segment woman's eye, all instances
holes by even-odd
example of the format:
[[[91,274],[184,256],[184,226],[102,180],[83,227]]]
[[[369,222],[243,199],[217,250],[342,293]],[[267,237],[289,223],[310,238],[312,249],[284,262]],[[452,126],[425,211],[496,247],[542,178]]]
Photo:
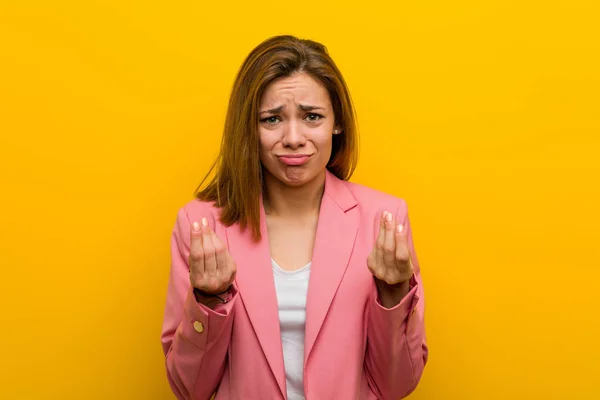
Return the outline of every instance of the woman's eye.
[[[319,114],[313,113],[309,113],[311,114],[307,114],[306,119],[311,122],[315,122],[321,119],[323,116]]]
[[[268,117],[261,120],[262,122],[266,122],[268,124],[273,124],[277,123],[279,118],[276,116],[270,116],[272,117]]]

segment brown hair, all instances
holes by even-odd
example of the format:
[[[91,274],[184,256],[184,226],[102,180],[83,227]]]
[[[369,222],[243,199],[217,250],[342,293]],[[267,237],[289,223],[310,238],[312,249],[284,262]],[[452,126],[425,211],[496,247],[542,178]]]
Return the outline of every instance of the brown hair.
[[[268,85],[279,78],[286,77],[298,72],[305,72],[321,83],[328,91],[334,112],[335,122],[341,129],[341,134],[333,135],[332,153],[326,168],[341,180],[348,180],[356,167],[358,156],[358,138],[355,114],[349,91],[342,75],[329,55],[325,46],[320,43],[287,35],[272,37],[264,41],[251,51],[244,61],[237,75],[230,96],[219,155],[197,189],[195,195],[198,199],[215,203],[221,210],[220,221],[227,226],[239,222],[243,231],[249,225],[254,241],[260,241],[260,199],[264,184],[260,159],[259,130],[259,108],[261,99]],[[206,187],[200,190],[203,184],[216,168],[215,174]]]

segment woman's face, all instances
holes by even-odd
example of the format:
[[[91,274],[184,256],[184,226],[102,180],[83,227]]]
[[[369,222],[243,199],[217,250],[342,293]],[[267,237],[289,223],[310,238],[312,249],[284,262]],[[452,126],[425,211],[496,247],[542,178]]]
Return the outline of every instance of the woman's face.
[[[278,79],[268,86],[262,98],[259,110],[260,158],[266,172],[287,186],[300,186],[315,179],[324,172],[332,151],[332,138],[335,128],[334,114],[328,92],[321,84],[306,73],[301,72],[288,77]]]

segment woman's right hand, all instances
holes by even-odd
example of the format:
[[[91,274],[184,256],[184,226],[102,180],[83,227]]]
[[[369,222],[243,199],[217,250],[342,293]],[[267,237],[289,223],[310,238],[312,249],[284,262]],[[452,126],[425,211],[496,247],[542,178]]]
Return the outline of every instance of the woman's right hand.
[[[217,294],[226,291],[235,279],[237,267],[225,245],[210,228],[206,218],[202,218],[201,223],[193,222],[190,231],[190,254],[189,258],[190,278],[191,286],[209,294]]]

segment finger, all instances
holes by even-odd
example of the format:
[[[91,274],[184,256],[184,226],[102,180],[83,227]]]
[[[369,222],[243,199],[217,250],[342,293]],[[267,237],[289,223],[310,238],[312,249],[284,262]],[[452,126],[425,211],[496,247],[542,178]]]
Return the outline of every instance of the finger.
[[[190,233],[190,252],[188,262],[190,273],[191,274],[202,276],[204,273],[204,250],[202,244],[202,236],[201,227],[200,223],[194,221],[191,226]]]
[[[230,286],[234,281],[236,277],[237,273],[237,267],[231,256],[231,255],[227,250],[226,254],[228,268],[227,272],[228,280],[228,285],[226,286]]]
[[[401,224],[396,225],[395,234],[394,232],[396,246],[395,253],[395,259],[397,264],[401,266],[405,266],[410,264],[410,253],[407,236],[403,225]]]
[[[367,260],[367,266],[370,272],[374,275],[376,274],[377,260],[377,252],[374,250],[368,255]]]
[[[388,212],[385,218],[385,229],[384,248],[383,259],[385,267],[393,267],[395,264],[395,259],[396,243],[394,235],[395,219],[392,213]]]
[[[385,218],[387,214],[387,211],[384,211],[381,216],[380,219],[380,227],[378,236],[376,240],[376,247],[375,245],[376,250],[381,252],[384,248],[385,238]]]
[[[214,247],[211,239],[210,230],[207,219],[203,216],[201,224],[202,236],[202,243],[204,251],[204,265],[205,273],[209,276],[214,276],[216,269],[216,261]]]
[[[385,219],[388,213],[387,211],[384,211],[380,219],[380,229],[378,237],[376,242],[375,249],[375,257],[374,255],[375,262],[374,275],[379,278],[381,275],[381,271],[385,265],[383,257],[385,250]]]
[[[229,262],[227,254],[227,249],[225,245],[218,237],[214,231],[210,230],[210,236],[213,246],[215,250],[216,268],[219,270],[227,270]]]

